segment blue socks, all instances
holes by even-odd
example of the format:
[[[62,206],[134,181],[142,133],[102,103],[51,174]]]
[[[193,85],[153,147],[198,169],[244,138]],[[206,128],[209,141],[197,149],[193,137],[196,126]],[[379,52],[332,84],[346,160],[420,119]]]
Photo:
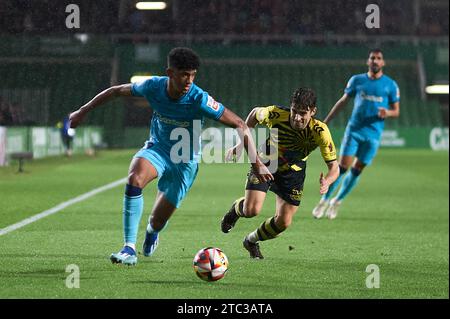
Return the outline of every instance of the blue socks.
[[[339,191],[337,197],[336,196],[337,201],[340,201],[344,199],[350,192],[355,186],[359,180],[359,178],[361,171],[356,169],[352,168],[349,174],[344,178],[342,186]]]
[[[127,184],[126,186],[124,199],[123,204],[123,216],[124,238],[125,244],[132,244],[132,246],[135,246],[137,239],[137,234],[139,225],[143,210],[143,206],[144,202],[141,188],[137,187]]]

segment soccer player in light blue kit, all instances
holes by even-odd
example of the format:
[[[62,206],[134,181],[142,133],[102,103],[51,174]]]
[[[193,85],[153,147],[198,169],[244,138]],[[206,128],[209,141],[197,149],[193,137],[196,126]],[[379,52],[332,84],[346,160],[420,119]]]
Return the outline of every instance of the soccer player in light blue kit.
[[[135,154],[131,162],[124,196],[123,209],[124,247],[117,253],[113,253],[110,258],[113,263],[132,265],[137,264],[136,245],[138,229],[144,205],[142,191],[145,186],[158,177],[158,192],[148,223],[143,248],[143,256],[152,256],[159,242],[159,233],[166,225],[171,216],[180,205],[197,176],[200,145],[200,127],[195,122],[201,121],[206,117],[211,118],[231,127],[236,128],[252,162],[253,169],[262,182],[274,179],[269,171],[257,156],[255,145],[248,127],[243,120],[193,83],[195,76],[200,65],[200,59],[195,52],[187,48],[175,48],[170,51],[168,58],[167,76],[151,78],[141,83],[118,85],[109,88],[100,93],[85,105],[70,115],[71,127],[76,127],[90,110],[118,96],[132,96],[145,97],[153,110],[150,137],[143,148]]]
[[[349,81],[342,97],[338,100],[323,122],[328,124],[348,102],[350,98],[355,98],[353,111],[347,126],[341,146],[339,163],[340,171],[339,177],[329,188],[328,192],[324,194],[312,213],[315,218],[320,218],[326,215],[330,220],[337,217],[338,209],[344,199],[356,185],[364,168],[371,163],[379,147],[385,119],[389,117],[397,118],[400,113],[400,92],[397,83],[382,72],[385,64],[383,53],[379,48],[369,51],[369,56],[367,63],[369,72],[352,76]],[[342,180],[342,184],[336,196],[330,199],[334,192]],[[350,173],[346,174],[351,166]]]

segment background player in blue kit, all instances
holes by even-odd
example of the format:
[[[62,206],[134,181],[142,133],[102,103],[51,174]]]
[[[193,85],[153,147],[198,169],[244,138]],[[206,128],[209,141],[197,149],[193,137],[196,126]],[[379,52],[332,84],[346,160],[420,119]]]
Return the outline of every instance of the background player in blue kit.
[[[318,219],[326,215],[330,220],[337,217],[338,209],[342,201],[356,185],[364,168],[372,162],[380,145],[381,134],[384,128],[384,120],[388,117],[398,117],[400,113],[400,92],[397,83],[382,72],[385,64],[383,53],[379,48],[369,51],[369,56],[367,63],[369,72],[352,76],[349,81],[342,97],[338,100],[323,122],[328,124],[348,102],[351,97],[355,98],[353,111],[346,128],[341,146],[339,163],[340,171],[339,177],[329,188],[328,192],[322,196],[320,201],[313,211],[313,216]],[[342,179],[344,179],[336,197],[330,199]],[[351,166],[350,172],[343,178],[343,177]]]
[[[113,253],[110,258],[112,262],[133,265],[137,263],[136,246],[137,232],[143,209],[142,189],[151,181],[159,177],[158,192],[147,227],[143,250],[145,256],[151,256],[158,245],[159,239],[158,233],[166,226],[168,220],[180,205],[193,183],[197,174],[200,145],[199,137],[200,132],[196,131],[195,120],[201,121],[205,116],[221,122],[226,125],[237,129],[251,160],[255,174],[264,182],[274,178],[256,154],[256,149],[249,130],[244,121],[220,103],[216,102],[211,96],[193,83],[195,76],[200,65],[200,59],[195,52],[187,48],[175,48],[170,51],[168,58],[167,76],[155,77],[138,84],[127,84],[110,87],[99,94],[78,110],[72,113],[70,117],[72,127],[76,127],[90,110],[118,96],[132,96],[146,97],[153,110],[150,137],[143,148],[136,153],[130,165],[128,179],[125,191],[123,208],[124,248],[117,253]],[[189,141],[172,138],[184,132],[188,132]],[[180,148],[188,151],[180,155],[178,151],[181,142],[185,147]]]
[[[60,129],[61,139],[63,144],[64,150],[64,152],[67,157],[71,157],[72,156],[73,148],[73,142],[75,135],[75,129],[71,128],[70,127],[69,114],[67,114],[62,121],[58,122],[56,126]]]

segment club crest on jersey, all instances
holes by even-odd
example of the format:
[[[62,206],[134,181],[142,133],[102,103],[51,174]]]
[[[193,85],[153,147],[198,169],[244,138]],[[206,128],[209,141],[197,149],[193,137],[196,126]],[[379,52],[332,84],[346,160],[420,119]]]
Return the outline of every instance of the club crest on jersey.
[[[218,111],[219,107],[219,103],[216,101],[210,96],[208,96],[207,106],[214,110],[214,111]]]

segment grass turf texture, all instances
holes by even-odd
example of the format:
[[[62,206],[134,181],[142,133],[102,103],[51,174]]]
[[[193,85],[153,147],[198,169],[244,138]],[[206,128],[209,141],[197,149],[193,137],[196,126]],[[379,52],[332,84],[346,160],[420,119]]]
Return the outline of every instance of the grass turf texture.
[[[316,151],[309,158],[303,201],[290,228],[278,238],[260,244],[266,259],[260,261],[250,260],[242,245],[242,238],[274,213],[274,195],[269,192],[261,215],[252,219],[241,219],[229,235],[220,232],[220,220],[234,199],[242,195],[248,164],[222,164],[202,165],[193,188],[160,237],[160,246],[153,257],[145,258],[141,255],[136,267],[113,266],[109,260],[110,253],[119,251],[122,244],[122,203],[124,187],[118,187],[71,206],[58,213],[0,237],[0,298],[297,298],[449,298],[448,152],[433,152],[425,150],[402,150],[382,149],[371,167],[366,169],[358,185],[343,204],[336,220],[313,220],[311,210],[319,199],[319,174],[327,168]],[[26,173],[16,174],[16,165],[0,169],[0,229],[41,212],[90,190],[126,176],[130,159],[134,151],[123,151],[104,151],[95,157],[80,156],[37,160],[25,164]],[[225,279],[212,283],[203,282],[193,273],[192,260],[199,248],[215,245],[224,251],[231,263]],[[138,247],[140,251],[146,223],[156,191],[156,182],[144,190],[145,207],[138,238]],[[366,266],[376,263],[380,270],[380,289],[366,289]],[[66,266],[77,264],[80,270],[80,289],[66,288]]]

